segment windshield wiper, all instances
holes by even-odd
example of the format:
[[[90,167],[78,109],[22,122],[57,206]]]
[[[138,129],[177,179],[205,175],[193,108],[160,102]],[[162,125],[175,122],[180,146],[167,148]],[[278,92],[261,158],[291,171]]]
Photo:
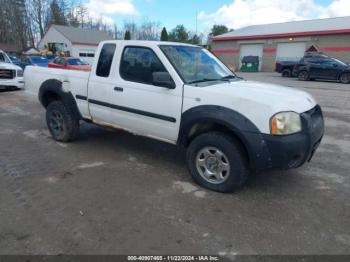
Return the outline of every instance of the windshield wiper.
[[[227,75],[227,76],[217,79],[208,79],[206,78],[202,79],[189,82],[188,84],[192,84],[205,82],[218,81],[226,81],[230,82],[230,79],[235,79],[236,77],[232,75]]]
[[[226,76],[221,78],[221,80],[226,80],[233,79],[237,78],[233,75],[228,75]]]
[[[192,84],[206,82],[216,81],[220,81],[223,79],[199,79],[201,80],[197,80],[189,82],[188,83],[188,84]]]

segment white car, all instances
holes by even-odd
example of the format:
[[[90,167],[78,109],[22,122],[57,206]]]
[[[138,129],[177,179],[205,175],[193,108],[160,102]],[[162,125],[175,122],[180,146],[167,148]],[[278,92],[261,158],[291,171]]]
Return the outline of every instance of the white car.
[[[0,51],[0,89],[22,89],[24,86],[23,72],[22,68],[13,64],[9,58],[6,53],[1,50]]]
[[[198,46],[167,42],[121,41],[108,41],[100,43],[91,72],[83,72],[67,70],[33,67],[27,67],[25,74],[26,89],[37,94],[41,103],[46,109],[46,118],[48,127],[54,139],[65,142],[75,140],[79,133],[79,122],[83,120],[100,125],[124,129],[135,134],[149,137],[187,148],[187,164],[193,179],[199,184],[209,189],[220,192],[231,192],[243,185],[250,173],[270,169],[287,169],[299,167],[311,159],[322,139],[324,131],[323,115],[321,109],[312,96],[304,92],[282,86],[246,81],[236,76],[210,52]]]

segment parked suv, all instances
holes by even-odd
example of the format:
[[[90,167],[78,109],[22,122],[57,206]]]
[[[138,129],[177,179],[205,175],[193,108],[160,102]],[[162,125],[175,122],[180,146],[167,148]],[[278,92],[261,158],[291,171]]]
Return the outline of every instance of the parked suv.
[[[302,58],[299,63],[294,66],[293,75],[298,77],[299,79],[303,81],[319,79],[334,80],[339,81],[342,83],[350,83],[350,66],[347,64],[337,59],[329,57],[325,55],[317,54],[319,55],[307,55]]]

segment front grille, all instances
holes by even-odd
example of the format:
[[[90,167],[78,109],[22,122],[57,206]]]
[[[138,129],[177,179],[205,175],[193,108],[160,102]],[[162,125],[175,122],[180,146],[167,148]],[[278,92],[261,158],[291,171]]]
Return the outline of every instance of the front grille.
[[[0,79],[11,79],[15,78],[16,74],[16,71],[15,70],[1,69],[0,70]]]

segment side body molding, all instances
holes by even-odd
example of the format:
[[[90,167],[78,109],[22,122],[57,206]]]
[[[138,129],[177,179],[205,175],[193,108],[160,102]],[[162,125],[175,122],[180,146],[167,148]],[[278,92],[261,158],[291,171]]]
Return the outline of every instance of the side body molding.
[[[182,114],[180,130],[178,141],[178,145],[187,146],[189,142],[189,138],[188,136],[194,124],[199,123],[209,123],[218,124],[224,126],[238,138],[245,148],[248,155],[251,168],[258,170],[263,168],[263,164],[270,161],[270,154],[266,143],[259,129],[251,121],[241,114],[233,110],[224,107],[211,105],[205,105],[192,108]]]
[[[49,79],[42,83],[41,88],[40,86],[38,97],[41,104],[46,108],[51,101],[54,100],[61,100],[74,115],[78,120],[82,119],[82,117],[78,108],[76,101],[74,97],[70,91],[64,91],[62,86],[62,82],[56,79]]]

